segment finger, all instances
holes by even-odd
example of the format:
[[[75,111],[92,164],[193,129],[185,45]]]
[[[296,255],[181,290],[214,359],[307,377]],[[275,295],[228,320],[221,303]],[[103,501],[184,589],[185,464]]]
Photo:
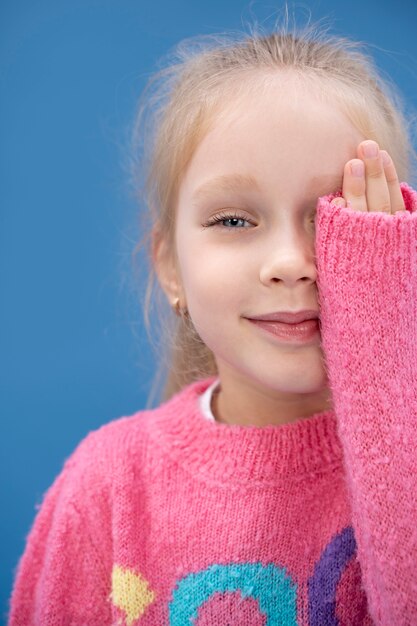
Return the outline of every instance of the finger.
[[[378,145],[375,141],[367,140],[359,144],[358,149],[358,157],[364,160],[365,166],[366,196],[367,204],[367,210],[371,212],[375,211],[382,212],[391,213],[390,193],[388,188],[381,156]]]
[[[365,179],[365,169],[363,161],[359,159],[353,159],[345,163],[343,181],[343,195],[350,207],[354,210],[366,212],[367,210],[366,188]]]
[[[346,206],[346,202],[344,198],[342,197],[336,197],[331,201],[331,205],[338,206],[345,208]]]
[[[386,179],[390,196],[391,209],[391,213],[395,213],[399,211],[405,211],[405,205],[398,177],[395,166],[387,151],[381,149],[381,153],[383,164]]]

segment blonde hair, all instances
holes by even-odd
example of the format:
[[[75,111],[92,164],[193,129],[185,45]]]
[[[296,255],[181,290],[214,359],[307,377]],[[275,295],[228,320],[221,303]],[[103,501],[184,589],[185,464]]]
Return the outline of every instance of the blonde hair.
[[[189,383],[207,376],[218,375],[213,354],[198,335],[189,317],[175,315],[156,279],[151,252],[152,233],[157,229],[167,243],[174,264],[177,260],[174,242],[176,205],[178,190],[185,172],[196,148],[226,104],[243,92],[267,87],[271,76],[284,69],[296,74],[312,88],[318,85],[323,96],[338,104],[363,135],[378,142],[383,149],[387,149],[395,162],[400,180],[409,182],[411,164],[416,158],[409,135],[411,120],[407,123],[402,100],[395,86],[388,77],[383,78],[361,43],[331,35],[317,23],[290,29],[287,11],[284,24],[269,34],[255,24],[249,36],[242,32],[198,36],[181,41],[168,56],[168,64],[150,77],[141,95],[133,124],[129,169],[135,197],[146,202],[146,210],[141,214],[140,227],[144,235],[132,252],[133,262],[142,248],[146,247],[149,269],[143,312],[146,330],[151,341],[150,310],[155,301],[156,311],[152,316],[159,344],[154,344],[160,365],[148,401],[147,409],[151,405],[156,388],[162,376],[164,388],[156,403],[167,400]],[[156,297],[152,298],[154,285],[158,287]],[[142,277],[135,284],[142,285]]]

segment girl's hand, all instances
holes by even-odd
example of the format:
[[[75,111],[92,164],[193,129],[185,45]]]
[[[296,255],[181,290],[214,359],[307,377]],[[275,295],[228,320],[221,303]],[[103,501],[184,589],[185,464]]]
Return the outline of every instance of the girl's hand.
[[[330,203],[344,207],[348,206],[354,210],[367,212],[376,211],[394,214],[399,211],[405,211],[405,206],[396,170],[393,161],[385,150],[380,150],[378,144],[370,139],[359,143],[357,150],[358,158],[350,160],[345,164],[343,180],[342,197],[335,198]]]

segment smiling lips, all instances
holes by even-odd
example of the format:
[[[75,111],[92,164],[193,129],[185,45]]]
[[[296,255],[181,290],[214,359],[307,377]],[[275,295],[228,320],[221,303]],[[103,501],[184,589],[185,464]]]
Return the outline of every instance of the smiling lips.
[[[254,320],[260,320],[269,322],[273,321],[288,324],[297,324],[303,322],[307,320],[318,319],[318,312],[314,310],[302,310],[295,312],[288,312],[280,311],[268,314],[256,316],[252,316],[247,319]]]
[[[317,339],[320,334],[319,316],[317,310],[307,309],[296,311],[280,311],[247,318],[251,323],[257,326],[263,331],[267,331],[269,335],[272,335],[282,342],[303,344]]]

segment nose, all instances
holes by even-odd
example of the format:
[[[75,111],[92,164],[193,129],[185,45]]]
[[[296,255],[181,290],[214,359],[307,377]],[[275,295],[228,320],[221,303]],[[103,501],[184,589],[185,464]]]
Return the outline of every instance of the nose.
[[[315,253],[314,238],[309,234],[297,232],[293,229],[291,233],[281,233],[281,236],[272,238],[268,245],[263,247],[262,259],[260,269],[260,280],[263,284],[268,285],[272,283],[283,283],[290,287],[295,287],[298,283],[306,284],[315,283],[317,278],[317,269],[315,259]]]

